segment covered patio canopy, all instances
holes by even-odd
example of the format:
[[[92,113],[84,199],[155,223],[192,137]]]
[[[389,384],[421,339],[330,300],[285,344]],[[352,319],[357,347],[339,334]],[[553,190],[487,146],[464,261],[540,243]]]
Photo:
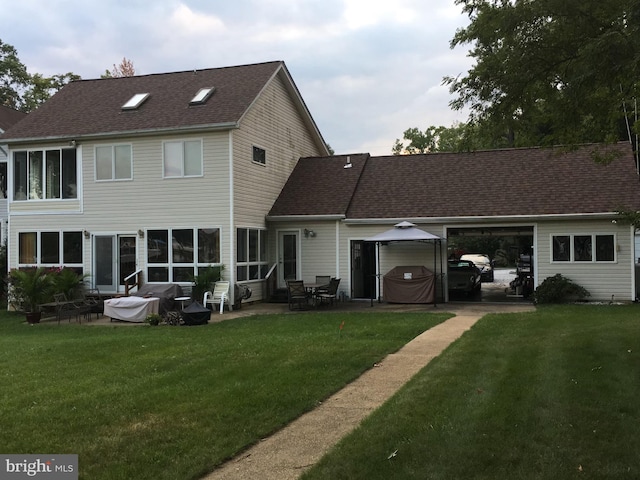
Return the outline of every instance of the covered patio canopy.
[[[380,279],[381,275],[380,271],[380,254],[379,245],[394,242],[414,241],[417,242],[434,242],[434,248],[433,267],[435,275],[437,265],[436,244],[440,246],[440,267],[441,291],[444,296],[444,289],[442,271],[442,250],[441,237],[417,228],[415,224],[407,221],[403,221],[395,225],[394,228],[368,238],[363,241],[374,242],[378,244],[378,254],[377,271],[376,275],[378,279],[378,300],[380,303]]]

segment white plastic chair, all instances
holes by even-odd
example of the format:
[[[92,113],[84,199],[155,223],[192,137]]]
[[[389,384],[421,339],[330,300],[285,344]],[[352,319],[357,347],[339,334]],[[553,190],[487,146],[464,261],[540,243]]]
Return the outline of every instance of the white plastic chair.
[[[224,302],[229,299],[228,293],[229,289],[229,281],[219,281],[215,283],[213,292],[209,291],[205,291],[203,299],[203,305],[206,307],[208,303],[212,305],[216,304],[220,305],[219,309],[219,313],[222,314],[224,309]],[[232,311],[232,307],[229,303],[229,310]]]

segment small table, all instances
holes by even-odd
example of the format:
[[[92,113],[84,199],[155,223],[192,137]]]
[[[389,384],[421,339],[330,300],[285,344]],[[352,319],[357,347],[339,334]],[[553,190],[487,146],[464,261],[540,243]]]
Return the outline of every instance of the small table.
[[[323,287],[328,287],[328,283],[305,283],[304,285],[306,290],[310,294],[312,298],[311,298],[315,307],[315,296],[318,292],[318,288],[319,289]]]

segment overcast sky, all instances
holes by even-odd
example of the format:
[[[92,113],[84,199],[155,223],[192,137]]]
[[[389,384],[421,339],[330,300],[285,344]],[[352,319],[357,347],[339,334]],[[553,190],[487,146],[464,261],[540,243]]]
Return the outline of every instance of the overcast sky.
[[[447,106],[452,97],[442,82],[442,77],[465,74],[472,64],[465,48],[449,49],[449,43],[456,30],[469,22],[452,0],[76,0],[0,0],[2,24],[0,40],[15,47],[21,60],[31,73],[50,75],[72,72],[84,78],[97,78],[126,57],[133,62],[137,74],[150,74],[281,60],[285,62],[324,138],[338,154],[366,152],[376,155],[390,154],[394,142],[407,128],[417,127],[423,130],[431,125],[450,125],[466,119],[466,112],[454,112]]]

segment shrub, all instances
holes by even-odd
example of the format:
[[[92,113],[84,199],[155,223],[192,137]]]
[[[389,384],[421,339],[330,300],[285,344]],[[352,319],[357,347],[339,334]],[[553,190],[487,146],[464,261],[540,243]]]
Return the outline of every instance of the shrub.
[[[565,303],[571,301],[580,300],[591,295],[584,287],[574,283],[569,279],[559,274],[546,278],[533,293],[533,299],[536,304]]]
[[[152,326],[156,326],[160,324],[163,320],[163,318],[160,314],[156,313],[150,313],[145,319],[145,323],[146,323]]]

